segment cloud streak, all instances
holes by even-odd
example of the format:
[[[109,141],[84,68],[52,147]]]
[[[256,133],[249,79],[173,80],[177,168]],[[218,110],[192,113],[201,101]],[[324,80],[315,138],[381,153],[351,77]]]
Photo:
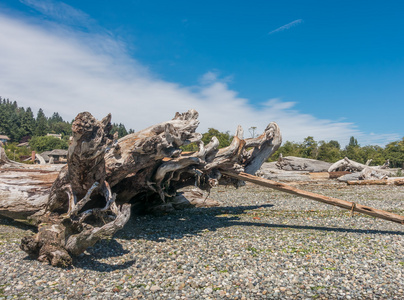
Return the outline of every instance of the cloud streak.
[[[63,21],[65,24],[78,26],[84,28],[89,28],[94,27],[96,23],[89,15],[66,4],[62,2],[57,2],[50,0],[20,0],[20,2],[36,10],[49,18],[60,21]]]
[[[284,31],[296,26],[304,22],[303,21],[302,19],[298,19],[296,20],[295,20],[274,30],[269,32],[268,35],[274,34],[275,33]]]
[[[16,100],[20,106],[31,107],[35,112],[41,107],[49,117],[54,112],[59,112],[65,119],[72,120],[80,111],[89,111],[99,119],[112,112],[113,122],[123,123],[129,128],[139,130],[173,117],[176,111],[182,112],[192,108],[196,109],[200,114],[201,125],[198,131],[203,132],[212,127],[222,131],[235,130],[238,124],[242,125],[248,135],[248,128],[255,125],[261,132],[270,121],[276,121],[281,128],[284,140],[301,141],[309,135],[318,140],[337,140],[342,144],[346,144],[352,135],[360,139],[364,135],[351,123],[320,119],[308,114],[303,114],[294,109],[295,103],[274,99],[265,101],[257,107],[251,105],[248,99],[239,97],[237,92],[229,88],[226,79],[221,79],[217,71],[213,70],[201,76],[201,83],[196,86],[183,86],[179,84],[162,80],[148,71],[147,67],[128,55],[125,45],[104,32],[95,33],[70,30],[63,26],[35,23],[30,20],[12,17],[0,13],[0,40],[6,41],[0,49],[0,96]]]

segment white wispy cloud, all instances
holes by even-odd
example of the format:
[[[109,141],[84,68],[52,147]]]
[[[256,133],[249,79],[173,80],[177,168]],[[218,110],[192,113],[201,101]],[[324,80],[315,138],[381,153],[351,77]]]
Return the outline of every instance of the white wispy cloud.
[[[299,19],[295,20],[274,30],[270,31],[268,34],[269,35],[286,30],[287,30],[293,27],[298,25],[299,24],[303,23],[303,21],[302,19]]]
[[[176,83],[165,81],[150,73],[146,67],[128,55],[125,45],[108,34],[98,31],[94,33],[71,30],[63,26],[45,24],[0,13],[0,40],[5,41],[0,48],[0,96],[16,100],[20,106],[31,107],[35,112],[41,107],[49,117],[54,112],[59,112],[64,119],[71,120],[81,111],[88,111],[100,118],[112,112],[113,122],[122,122],[129,128],[139,130],[156,123],[170,119],[177,111],[182,112],[192,108],[199,110],[201,123],[199,131],[204,133],[210,126],[222,131],[234,130],[238,124],[243,126],[247,135],[249,127],[256,126],[260,132],[270,121],[275,121],[280,125],[284,140],[302,141],[307,136],[313,136],[317,140],[337,140],[344,145],[352,135],[363,141],[360,137],[365,135],[351,123],[319,119],[311,115],[301,113],[294,109],[295,102],[284,102],[279,99],[272,99],[262,103],[258,108],[251,105],[248,99],[239,97],[237,92],[229,88],[226,78],[221,80],[216,69],[201,76],[201,84],[197,86],[182,86]],[[70,10],[72,15],[80,15],[79,11]]]
[[[36,10],[50,18],[60,21],[62,21],[66,24],[70,25],[79,26],[86,28],[96,26],[96,22],[87,14],[80,10],[73,8],[73,7],[62,2],[57,2],[50,0],[20,0],[20,2]]]

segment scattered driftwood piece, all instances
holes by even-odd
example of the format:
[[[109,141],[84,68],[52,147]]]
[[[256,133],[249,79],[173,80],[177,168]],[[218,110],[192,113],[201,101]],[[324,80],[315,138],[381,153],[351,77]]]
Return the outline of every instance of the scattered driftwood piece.
[[[333,164],[329,167],[328,172],[339,171],[344,171],[359,172],[367,168],[374,169],[372,170],[377,170],[382,174],[390,175],[391,171],[387,169],[387,165],[385,164],[381,166],[369,166],[366,164],[362,164],[349,159],[346,156],[345,158],[338,161]]]
[[[313,172],[309,173],[311,179],[314,180],[326,180],[330,179],[330,174],[327,172]]]
[[[3,148],[0,147],[0,214],[7,217],[20,220],[25,220],[29,223],[31,218],[41,214],[42,216],[48,202],[49,191],[53,183],[56,179],[63,165],[36,165],[24,164],[12,161],[8,159]]]
[[[385,211],[355,203],[339,199],[321,195],[314,193],[298,189],[294,187],[281,183],[261,178],[247,173],[230,171],[226,170],[227,171],[221,171],[223,175],[229,176],[229,177],[251,182],[256,184],[292,194],[300,196],[324,203],[340,207],[349,210],[353,212],[358,212],[397,223],[404,224],[404,216]]]
[[[319,172],[327,172],[329,168],[332,164],[327,162],[322,161],[313,159],[290,156],[282,157],[284,156],[280,155],[278,161],[274,162],[268,163],[268,168],[271,168],[288,171],[296,171]]]
[[[350,172],[346,174],[337,178],[337,180],[342,182],[355,181],[359,181],[360,179],[360,172],[350,173]]]
[[[297,171],[286,171],[273,168],[273,163],[264,163],[259,171],[254,175],[267,179],[279,181],[283,182],[286,181],[290,182],[301,181],[325,180],[330,179],[336,179],[340,177],[352,173],[348,171],[324,172],[319,172]],[[357,177],[353,177],[356,179]]]
[[[270,167],[272,163],[264,163],[260,170],[256,172],[255,176],[256,175],[263,178],[272,180],[285,181],[311,181],[310,172],[306,171],[285,171]]]
[[[404,177],[394,177],[392,178],[387,178],[379,180],[359,180],[347,181],[347,184],[350,185],[404,185]]]
[[[336,171],[332,172],[328,172],[329,174],[329,178],[332,179],[336,179],[348,174],[351,174],[351,172],[347,171]]]
[[[338,161],[329,167],[328,172],[339,171],[348,171],[360,174],[344,177],[346,178],[341,178],[341,181],[358,180],[379,180],[395,174],[398,169],[388,169],[389,162],[388,160],[381,166],[367,166],[372,160],[368,160],[366,164],[362,164],[349,159],[346,157],[343,159]]]
[[[215,207],[220,206],[219,202],[210,198],[208,193],[204,193],[201,189],[193,188],[195,189],[179,192],[171,201],[171,202],[175,209],[181,209],[191,207]]]
[[[25,220],[39,227],[37,235],[22,238],[21,248],[33,258],[59,266],[65,266],[72,263],[71,255],[78,255],[101,239],[110,237],[124,226],[130,218],[132,207],[148,211],[155,209],[161,211],[183,206],[185,201],[175,197],[179,189],[188,186],[197,186],[201,189],[208,191],[220,182],[240,186],[241,181],[224,179],[218,170],[244,171],[253,174],[260,168],[263,162],[277,150],[281,143],[281,135],[277,123],[270,123],[259,137],[251,139],[243,139],[243,129],[239,126],[231,144],[227,148],[218,149],[219,142],[215,136],[206,146],[201,140],[202,135],[195,130],[199,124],[198,114],[194,109],[181,114],[177,113],[172,120],[158,124],[126,136],[118,140],[116,136],[111,136],[111,114],[100,121],[87,112],[79,113],[72,124],[73,136],[69,147],[66,166],[44,165],[22,165],[6,159],[3,148],[0,153],[0,214],[14,219]],[[202,193],[193,192],[188,194],[191,205],[216,205]],[[198,152],[182,153],[180,146],[195,142],[199,147]]]

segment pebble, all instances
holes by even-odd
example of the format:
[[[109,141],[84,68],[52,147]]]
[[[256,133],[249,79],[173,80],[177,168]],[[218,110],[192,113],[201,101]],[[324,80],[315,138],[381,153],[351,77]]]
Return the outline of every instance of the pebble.
[[[19,239],[33,233],[29,227],[0,217],[0,299],[164,299],[384,299],[404,299],[404,234],[402,225],[357,214],[352,217],[350,212],[310,200],[248,184],[238,189],[220,186],[212,190],[210,197],[221,202],[221,206],[212,208],[192,208],[160,216],[133,216],[126,226],[112,239],[99,242],[74,260],[74,266],[66,269],[56,268],[31,259],[19,249]],[[404,186],[351,186],[331,181],[324,184],[301,184],[298,188],[398,213],[404,215]]]

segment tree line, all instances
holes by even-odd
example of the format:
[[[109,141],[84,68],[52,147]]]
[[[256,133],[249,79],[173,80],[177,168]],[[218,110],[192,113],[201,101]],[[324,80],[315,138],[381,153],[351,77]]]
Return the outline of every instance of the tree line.
[[[16,101],[12,101],[0,97],[0,134],[6,135],[10,138],[10,142],[6,147],[9,157],[18,161],[18,156],[26,156],[30,154],[30,150],[15,146],[19,143],[29,142],[30,149],[39,152],[56,149],[68,149],[68,140],[71,134],[72,121],[66,121],[56,112],[49,118],[45,115],[42,109],[39,109],[35,117],[30,107],[27,108],[19,107]],[[280,154],[284,156],[294,156],[315,159],[330,162],[335,162],[345,157],[361,163],[365,163],[370,159],[372,159],[371,165],[381,165],[388,159],[390,162],[390,167],[398,167],[402,168],[404,164],[404,138],[399,141],[392,142],[383,147],[375,145],[360,146],[356,138],[351,137],[349,144],[342,148],[338,141],[332,140],[327,142],[323,141],[315,141],[312,136],[308,136],[302,143],[287,141],[278,149],[270,159],[273,161],[278,159]],[[209,130],[203,134],[202,140],[206,146],[214,135],[219,139],[219,149],[230,145],[233,137],[229,131],[223,132],[213,128],[209,128]],[[135,131],[132,129],[127,130],[122,123],[113,123],[111,133],[118,132],[118,138],[120,138]],[[181,147],[185,151],[198,151],[196,143]],[[47,136],[47,133],[60,134],[63,139],[59,139],[51,136]]]
[[[348,145],[342,148],[338,141],[332,140],[327,142],[323,141],[317,141],[312,136],[308,136],[302,143],[287,141],[270,157],[269,161],[277,161],[281,153],[284,156],[291,156],[314,159],[333,163],[345,157],[364,164],[371,159],[370,165],[382,165],[389,159],[391,168],[404,168],[404,138],[399,141],[392,142],[383,147],[375,145],[360,146],[356,138],[351,137]],[[209,128],[208,132],[204,133],[202,139],[205,145],[210,142],[210,139],[215,135],[219,140],[219,148],[225,147],[231,144],[233,136],[228,132],[221,132],[213,128]],[[197,151],[199,147],[195,144],[190,144],[181,148],[185,151]]]
[[[58,112],[54,112],[50,118],[46,116],[42,108],[39,109],[35,117],[31,108],[20,107],[16,101],[11,101],[7,99],[0,97],[0,134],[5,135],[10,139],[7,145],[5,146],[6,152],[10,158],[20,162],[19,156],[25,157],[29,156],[31,150],[39,152],[47,151],[55,149],[67,149],[69,138],[72,133],[72,121],[65,121]],[[122,123],[113,123],[111,133],[118,132],[119,138],[135,131],[132,129],[127,130]],[[29,142],[30,149],[17,146],[17,144]],[[53,136],[47,134],[57,134],[61,135],[61,139]]]
[[[375,145],[360,146],[356,138],[352,137],[350,139],[349,144],[342,148],[338,142],[334,140],[328,142],[322,141],[315,141],[312,136],[309,136],[301,143],[287,141],[277,150],[271,158],[272,161],[277,160],[280,154],[284,156],[292,156],[315,159],[333,163],[345,157],[364,164],[371,159],[370,165],[380,165],[384,164],[386,160],[390,160],[390,167],[395,168],[404,168],[404,137],[402,140],[392,142],[383,147]]]

